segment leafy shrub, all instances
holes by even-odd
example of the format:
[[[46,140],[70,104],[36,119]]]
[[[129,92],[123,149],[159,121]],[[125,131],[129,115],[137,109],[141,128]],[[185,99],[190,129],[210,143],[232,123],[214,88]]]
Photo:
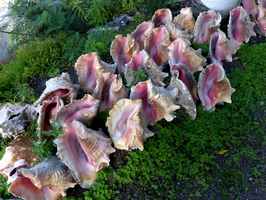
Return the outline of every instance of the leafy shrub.
[[[0,73],[0,101],[31,101],[33,98],[33,94],[28,86],[28,82],[35,76],[52,76],[56,75],[63,66],[61,66],[62,62],[62,48],[60,44],[54,40],[50,38],[43,40],[38,40],[30,42],[16,50],[16,54],[14,59],[9,63],[1,66]]]
[[[65,32],[78,30],[79,31],[86,31],[87,27],[85,23],[78,17],[75,14],[66,4],[64,1],[42,0],[33,1],[23,0],[15,0],[12,4],[11,9],[12,15],[15,19],[15,25],[14,32],[20,33],[22,34],[15,35],[17,40],[20,42],[26,40],[31,39],[35,37],[46,36],[50,35],[55,34],[61,31],[65,31]]]
[[[97,28],[99,29],[94,29],[94,30],[88,33],[87,39],[85,43],[84,51],[87,52],[96,52],[102,57],[108,58],[110,53],[109,51],[111,43],[115,36],[115,35],[119,34],[116,31],[110,30],[103,28]]]
[[[73,66],[73,65],[79,56],[83,53],[84,53],[85,44],[87,40],[87,34],[81,34],[77,32],[70,34],[61,33],[61,34],[57,36],[57,40],[61,43],[62,47],[63,61],[65,62],[64,65],[69,66]]]
[[[161,1],[153,0],[119,0],[115,1],[109,0],[64,0],[60,1],[46,0],[15,0],[12,4],[11,8],[13,17],[15,18],[14,32],[19,33],[14,36],[19,42],[31,39],[35,37],[42,37],[56,34],[59,32],[73,32],[85,33],[89,28],[104,24],[109,21],[111,21],[113,17],[126,13],[130,13],[134,14],[138,11],[147,15],[151,15],[157,9],[163,7],[167,7],[173,4],[177,4],[180,0],[166,0],[168,1],[160,0]]]

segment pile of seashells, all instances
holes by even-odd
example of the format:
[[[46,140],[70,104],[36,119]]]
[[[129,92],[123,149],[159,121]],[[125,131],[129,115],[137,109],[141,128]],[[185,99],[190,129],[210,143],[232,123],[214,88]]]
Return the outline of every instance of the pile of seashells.
[[[201,12],[195,21],[191,8],[183,8],[178,16],[173,18],[170,9],[160,9],[156,11],[151,21],[146,21],[137,26],[136,30],[126,36],[117,35],[111,45],[110,52],[115,64],[109,64],[101,60],[96,53],[90,53],[80,56],[75,64],[75,68],[79,81],[78,85],[73,84],[68,74],[64,73],[47,81],[46,88],[38,100],[34,105],[4,104],[0,110],[0,132],[3,138],[13,138],[11,144],[6,148],[5,153],[0,163],[0,172],[10,183],[9,190],[14,196],[27,200],[54,200],[65,196],[65,191],[77,184],[84,188],[89,188],[96,178],[96,173],[110,164],[109,155],[115,152],[115,148],[122,150],[144,149],[143,142],[154,134],[148,128],[163,119],[169,122],[175,118],[175,112],[182,107],[192,119],[196,118],[197,111],[195,103],[199,100],[206,111],[213,111],[218,103],[231,103],[231,95],[235,91],[231,86],[223,67],[223,61],[231,62],[233,56],[242,43],[249,41],[250,37],[256,35],[254,30],[255,24],[262,34],[266,35],[266,1],[260,0],[258,4],[254,1],[243,0],[243,7],[236,7],[230,13],[228,28],[228,39],[225,33],[219,28],[222,18],[220,14],[214,11]],[[35,165],[38,158],[32,153],[32,141],[23,134],[27,125],[37,118],[39,131],[49,131],[53,122],[61,124],[63,133],[54,140],[57,150],[56,156],[47,159]],[[96,115],[103,111],[110,111],[106,123],[109,134],[90,128]],[[209,49],[210,65],[199,50],[194,50],[191,46],[191,40],[195,43],[202,44],[209,43]],[[146,80],[140,82],[137,78],[138,71],[145,74]],[[86,94],[82,99],[76,99],[79,90]]]

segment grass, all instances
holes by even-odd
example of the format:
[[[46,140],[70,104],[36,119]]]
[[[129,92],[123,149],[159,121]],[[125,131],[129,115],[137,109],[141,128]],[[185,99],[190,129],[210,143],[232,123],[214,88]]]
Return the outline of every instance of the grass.
[[[250,189],[249,177],[253,178],[255,186],[266,191],[263,181],[263,167],[266,163],[258,153],[266,146],[265,139],[265,126],[266,94],[266,50],[266,43],[254,45],[247,44],[241,47],[237,55],[244,67],[232,69],[229,75],[232,85],[237,90],[233,95],[233,104],[227,104],[217,107],[215,112],[209,113],[202,110],[201,106],[198,106],[198,117],[194,122],[183,114],[179,114],[176,120],[171,123],[161,122],[153,128],[156,135],[145,142],[145,148],[144,152],[134,151],[127,154],[123,153],[117,154],[121,156],[108,168],[99,173],[96,183],[87,191],[76,196],[69,196],[64,199],[100,199],[208,199],[217,199],[219,194],[220,199],[239,199],[242,194],[247,193]],[[6,192],[6,187],[2,178],[0,178],[0,196],[6,198],[10,197]],[[52,66],[49,61],[43,60],[44,67],[55,66],[59,64],[54,62],[58,54],[52,56]],[[35,74],[25,68],[21,74],[23,79]],[[7,142],[0,141],[0,151],[2,154]],[[42,66],[43,73],[54,73],[48,71]],[[25,61],[35,63],[34,58]],[[41,151],[38,153],[45,156],[46,151]],[[71,61],[77,56],[73,54],[73,58],[69,56]],[[7,88],[2,88],[0,92],[4,92]],[[102,44],[97,44],[101,50]],[[87,49],[94,48],[87,45]],[[24,95],[28,94],[26,89]]]

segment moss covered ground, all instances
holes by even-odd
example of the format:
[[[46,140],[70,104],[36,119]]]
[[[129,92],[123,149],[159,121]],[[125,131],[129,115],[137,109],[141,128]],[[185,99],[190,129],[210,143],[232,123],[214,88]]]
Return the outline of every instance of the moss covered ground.
[[[249,198],[266,200],[266,124],[266,43],[243,45],[236,55],[239,61],[237,66],[226,67],[232,85],[236,90],[233,96],[233,104],[227,104],[217,107],[216,111],[211,113],[203,111],[200,105],[198,105],[198,118],[194,121],[190,120],[185,114],[179,114],[173,123],[161,122],[152,128],[156,135],[145,142],[145,151],[119,152],[112,157],[111,166],[99,173],[96,183],[87,192],[79,188],[69,191],[68,199],[95,199],[99,200],[110,199],[216,199],[232,200]],[[13,93],[7,87],[15,88],[15,84],[11,82],[12,86],[2,84],[0,96],[2,100],[7,100],[4,95],[6,91],[10,97]],[[53,61],[63,59],[62,54],[54,54],[54,49],[59,47],[55,44],[54,48],[45,51]],[[0,197],[8,198],[5,181],[0,177]],[[23,68],[23,74],[18,81],[22,81],[32,75],[32,71],[27,71],[27,68]],[[10,71],[1,65],[1,70],[13,76],[14,71]],[[3,152],[7,141],[1,141],[0,151]],[[27,66],[36,60],[29,58],[27,63],[18,63]],[[0,75],[0,82],[8,83],[5,79],[12,77],[4,77]],[[46,72],[47,70],[52,76],[57,71],[42,68]],[[49,60],[44,59],[42,62],[49,66]],[[21,97],[29,96],[27,89]],[[103,123],[106,116],[101,116]],[[54,65],[58,67],[59,63],[52,63]],[[31,56],[35,50],[31,49]],[[30,97],[28,101],[35,100]]]

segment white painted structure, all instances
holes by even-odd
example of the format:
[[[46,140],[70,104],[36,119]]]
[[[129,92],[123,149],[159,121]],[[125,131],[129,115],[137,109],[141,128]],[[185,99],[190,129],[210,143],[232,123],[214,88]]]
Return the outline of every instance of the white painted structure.
[[[233,8],[237,6],[240,2],[240,0],[201,0],[202,4],[203,4],[208,8],[212,10],[215,10],[221,12],[222,14],[226,14],[227,13]]]

